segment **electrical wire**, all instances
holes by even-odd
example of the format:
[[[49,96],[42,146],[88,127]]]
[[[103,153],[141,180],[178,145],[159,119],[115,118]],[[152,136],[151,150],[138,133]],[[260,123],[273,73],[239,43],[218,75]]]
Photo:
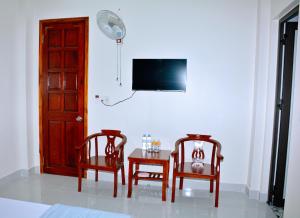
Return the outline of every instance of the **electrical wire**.
[[[122,40],[118,41],[117,42],[117,67],[116,71],[117,69],[117,74],[116,81],[119,82],[119,86],[122,86],[122,52],[121,54],[122,50]]]
[[[122,50],[122,41],[119,45],[119,74],[120,84],[118,85],[122,86],[122,70],[121,72],[122,66],[122,52],[121,54]]]
[[[116,78],[117,83],[119,80],[119,46],[118,41],[116,45],[117,45],[116,49],[117,47],[116,51],[117,49],[117,56],[116,54],[117,58],[117,62],[116,75],[117,73]]]
[[[108,104],[104,103],[104,101],[105,100],[101,99],[101,103],[106,106],[108,107],[112,107],[126,101],[130,99],[135,95],[136,91],[134,91],[130,96],[113,104]]]

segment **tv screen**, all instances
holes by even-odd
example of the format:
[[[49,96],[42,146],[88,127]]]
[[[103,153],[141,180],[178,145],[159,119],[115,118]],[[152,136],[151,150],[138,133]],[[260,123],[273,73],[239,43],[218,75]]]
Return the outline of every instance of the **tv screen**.
[[[133,59],[133,73],[132,90],[144,90],[153,91],[157,90],[166,91],[186,91],[186,87],[187,61],[186,59]]]

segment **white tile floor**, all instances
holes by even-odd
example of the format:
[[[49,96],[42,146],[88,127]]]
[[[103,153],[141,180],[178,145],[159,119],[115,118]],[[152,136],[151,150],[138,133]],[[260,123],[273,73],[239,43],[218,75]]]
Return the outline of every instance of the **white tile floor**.
[[[157,186],[145,186],[141,185],[133,188],[133,194],[131,199],[127,199],[127,186],[119,185],[118,195],[117,199],[112,197],[113,184],[109,182],[99,182],[97,183],[92,180],[83,180],[83,189],[81,193],[77,192],[77,178],[59,176],[43,174],[43,175],[32,173],[28,176],[20,176],[12,179],[0,181],[0,197],[50,204],[61,203],[69,205],[79,206],[107,211],[124,213],[129,214],[133,217],[152,218],[166,217],[175,218],[179,217],[183,218],[187,217],[216,218],[277,218],[267,204],[254,200],[249,200],[245,194],[232,192],[220,192],[220,205],[218,209],[214,208],[214,196],[207,191],[199,190],[177,191],[175,204],[170,202],[170,190],[168,190],[167,202],[161,202],[161,188]]]

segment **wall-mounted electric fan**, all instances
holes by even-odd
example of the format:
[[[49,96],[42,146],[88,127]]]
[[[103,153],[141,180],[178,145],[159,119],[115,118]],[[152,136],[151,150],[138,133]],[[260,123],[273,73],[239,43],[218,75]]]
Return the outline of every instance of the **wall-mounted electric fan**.
[[[97,13],[97,23],[99,28],[107,37],[111,39],[116,40],[117,46],[117,76],[116,80],[118,81],[120,86],[122,86],[121,75],[121,47],[123,42],[123,38],[124,38],[126,34],[126,30],[125,26],[123,22],[119,16],[113,12],[108,10],[102,10]]]

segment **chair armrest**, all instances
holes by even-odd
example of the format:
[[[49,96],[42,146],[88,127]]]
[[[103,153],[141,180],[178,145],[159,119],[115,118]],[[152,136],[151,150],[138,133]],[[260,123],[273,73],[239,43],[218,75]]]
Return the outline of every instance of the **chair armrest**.
[[[221,161],[223,161],[224,158],[222,154],[221,153],[221,146],[219,142],[218,148],[219,148],[217,152],[217,159]]]
[[[177,170],[179,163],[178,157],[179,155],[178,148],[177,150],[175,149],[171,154],[171,155],[174,159],[173,169],[176,170]]]
[[[95,134],[90,135],[85,138],[83,143],[80,145],[75,147],[76,150],[79,150],[86,146],[89,141],[93,138],[97,136],[101,136],[100,135],[99,133],[95,133]]]
[[[181,143],[181,139],[180,139],[176,141],[175,144],[175,149],[171,154],[171,155],[174,159],[173,169],[176,170],[178,170],[179,162],[178,157],[179,159],[179,144]]]
[[[77,151],[78,164],[81,162],[83,153],[83,149],[86,145],[86,141],[80,145],[75,147],[76,153]]]
[[[172,157],[174,158],[176,158],[174,157],[180,153],[176,150],[174,150],[171,154]]]
[[[175,144],[175,149],[171,154],[171,155],[174,159],[177,155],[178,157],[179,151],[179,144],[181,143],[181,139],[180,139],[176,141]]]
[[[81,150],[86,144],[86,142],[80,145],[75,147],[75,150]]]
[[[224,157],[224,156],[219,153],[218,152],[217,157],[218,159],[222,161],[223,161]]]
[[[224,157],[221,153],[221,145],[218,141],[214,140],[213,141],[217,146],[217,152],[216,157],[217,155],[217,161],[223,161]]]

